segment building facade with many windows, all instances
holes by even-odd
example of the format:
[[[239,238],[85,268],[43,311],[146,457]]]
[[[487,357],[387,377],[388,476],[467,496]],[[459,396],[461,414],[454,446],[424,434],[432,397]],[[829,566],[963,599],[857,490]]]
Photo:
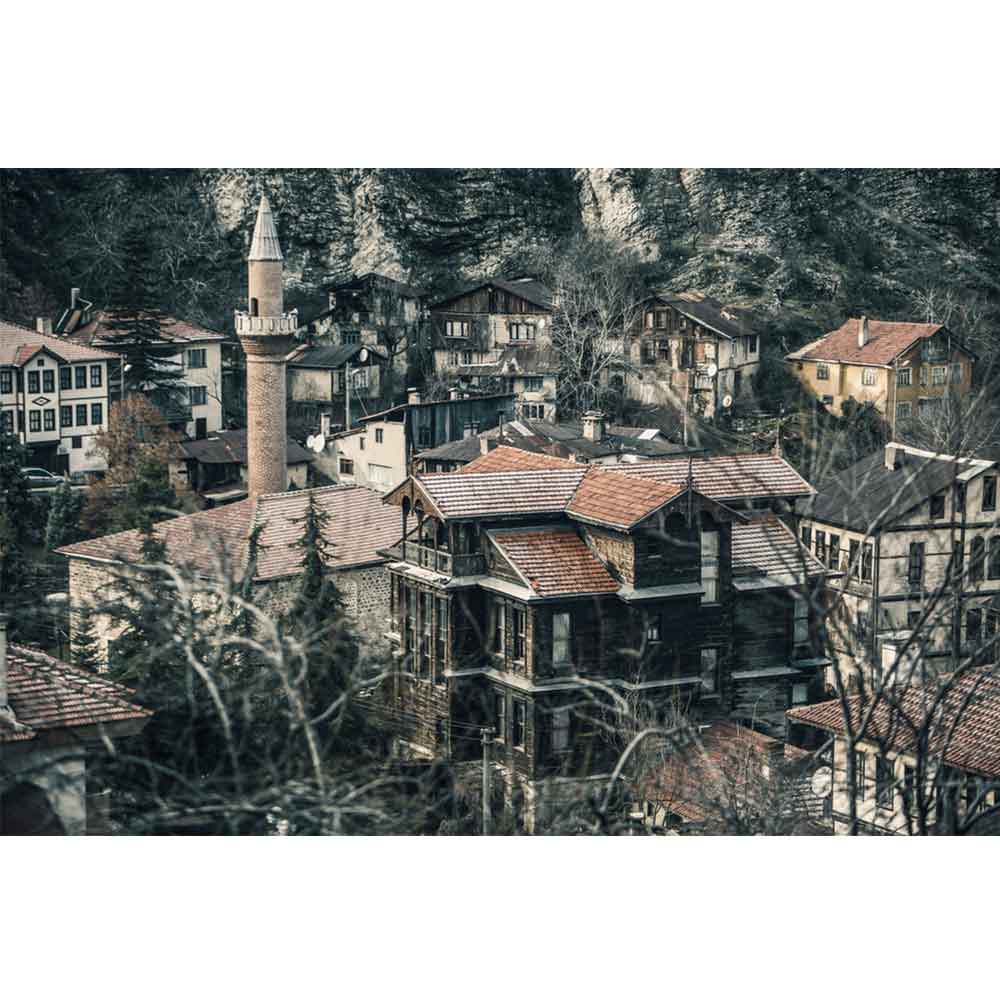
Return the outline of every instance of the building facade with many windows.
[[[28,449],[31,464],[57,472],[70,474],[104,470],[106,466],[93,447],[93,437],[106,426],[109,406],[109,371],[119,364],[118,356],[91,346],[82,346],[11,323],[0,322],[0,419],[5,430],[15,434]]]

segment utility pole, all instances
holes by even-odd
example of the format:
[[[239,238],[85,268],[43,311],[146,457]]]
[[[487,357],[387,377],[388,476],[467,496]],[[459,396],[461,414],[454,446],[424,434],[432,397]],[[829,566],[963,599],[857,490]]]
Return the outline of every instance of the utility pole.
[[[350,391],[351,371],[349,359],[345,364],[345,430],[350,430],[351,426],[350,401]]]
[[[491,804],[492,782],[492,752],[494,736],[494,731],[492,727],[481,728],[483,763],[482,786],[482,835],[490,835],[492,826]]]

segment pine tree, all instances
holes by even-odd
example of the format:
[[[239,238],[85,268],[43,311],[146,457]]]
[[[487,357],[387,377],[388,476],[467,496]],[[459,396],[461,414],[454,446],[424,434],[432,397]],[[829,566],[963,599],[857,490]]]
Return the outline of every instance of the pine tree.
[[[11,628],[14,633],[23,636],[30,633],[36,616],[30,611],[35,598],[32,592],[33,575],[25,544],[26,530],[36,513],[28,482],[22,470],[27,458],[26,451],[14,435],[0,428],[0,609],[12,614]]]
[[[105,328],[112,348],[124,356],[128,369],[123,380],[127,388],[143,391],[153,390],[172,399],[177,395],[182,376],[181,366],[171,358],[177,353],[173,347],[164,346],[162,329],[165,318],[157,303],[157,277],[151,240],[142,223],[137,221],[123,238],[122,268],[110,292]]]
[[[79,532],[79,518],[82,507],[82,496],[73,490],[67,480],[53,494],[46,528],[45,543],[47,549],[50,553],[61,547],[77,540]]]
[[[78,669],[96,673],[101,669],[102,663],[100,652],[100,644],[93,612],[89,607],[84,607],[78,611],[72,640],[73,662]]]

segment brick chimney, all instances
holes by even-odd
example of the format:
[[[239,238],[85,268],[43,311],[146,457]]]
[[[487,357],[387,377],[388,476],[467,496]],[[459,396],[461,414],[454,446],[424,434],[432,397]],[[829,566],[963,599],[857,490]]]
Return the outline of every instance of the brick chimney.
[[[858,347],[862,348],[870,341],[869,324],[867,316],[863,315],[859,321],[858,336]]]
[[[265,494],[285,492],[287,486],[287,451],[285,358],[294,344],[298,321],[297,310],[285,313],[283,299],[283,259],[269,202],[266,195],[261,195],[248,262],[249,310],[236,313],[236,332],[246,355],[247,411],[248,495],[252,498]]]
[[[899,469],[902,464],[904,455],[904,449],[898,443],[888,443],[885,447],[885,468],[891,471]]]
[[[583,434],[584,438],[595,443],[602,441],[605,434],[605,415],[602,411],[591,410],[583,414]]]
[[[51,336],[53,333],[53,323],[51,318],[43,317],[36,317],[36,331],[41,334]]]

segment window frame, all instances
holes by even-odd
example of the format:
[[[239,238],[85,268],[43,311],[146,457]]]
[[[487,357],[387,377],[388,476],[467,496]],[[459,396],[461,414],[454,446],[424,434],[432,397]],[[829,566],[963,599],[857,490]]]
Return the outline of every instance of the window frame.
[[[207,368],[207,350],[204,348],[188,348],[185,353],[185,368],[194,370]]]
[[[896,387],[912,387],[913,381],[911,367],[902,367],[896,369]]]
[[[997,508],[996,504],[997,494],[997,476],[992,475],[988,476],[984,476],[981,497],[981,510],[984,512],[995,512]],[[990,495],[990,500],[986,499],[988,491]]]
[[[103,367],[100,363],[95,365],[90,365],[90,388],[99,388],[103,386]]]
[[[78,390],[87,388],[87,380],[88,374],[86,365],[74,366],[74,388]]]
[[[830,376],[829,366],[827,363],[817,362],[816,367],[816,377],[817,381],[830,381]]]

